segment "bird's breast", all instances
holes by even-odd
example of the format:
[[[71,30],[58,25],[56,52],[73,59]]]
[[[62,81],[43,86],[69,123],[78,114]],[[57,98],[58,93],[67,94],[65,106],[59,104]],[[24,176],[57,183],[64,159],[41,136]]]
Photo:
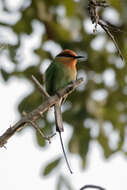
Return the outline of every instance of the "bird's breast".
[[[64,77],[69,80],[67,81],[70,82],[76,80],[77,70],[76,71],[76,66],[64,64],[63,68],[64,70]]]
[[[54,95],[58,89],[59,90],[61,88],[65,87],[67,84],[75,80],[76,80],[77,70],[76,72],[76,67],[72,66],[73,65],[68,65],[64,63],[58,62],[60,63],[54,63],[56,62],[52,63],[49,67],[46,72],[46,88],[48,92],[50,95]]]

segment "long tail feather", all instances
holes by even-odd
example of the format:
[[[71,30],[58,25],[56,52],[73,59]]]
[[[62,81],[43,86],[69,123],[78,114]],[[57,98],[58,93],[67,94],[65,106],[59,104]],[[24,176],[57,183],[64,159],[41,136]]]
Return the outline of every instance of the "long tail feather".
[[[62,139],[61,132],[63,132],[64,131],[63,126],[62,118],[61,107],[61,102],[58,103],[54,105],[56,106],[54,107],[55,111],[55,117],[56,127],[56,131],[58,131],[59,132],[60,140],[62,148],[62,149],[66,163],[68,168],[71,174],[72,172],[72,171],[69,165],[69,162],[68,162],[64,147]]]
[[[62,148],[62,149],[66,163],[69,170],[71,174],[73,173],[71,169],[66,155],[63,143],[62,139],[61,132],[59,132],[60,140]]]
[[[56,127],[56,131],[61,132],[62,132],[65,130],[63,129],[62,116],[60,103],[55,104],[55,108],[54,106],[55,112],[55,117]]]

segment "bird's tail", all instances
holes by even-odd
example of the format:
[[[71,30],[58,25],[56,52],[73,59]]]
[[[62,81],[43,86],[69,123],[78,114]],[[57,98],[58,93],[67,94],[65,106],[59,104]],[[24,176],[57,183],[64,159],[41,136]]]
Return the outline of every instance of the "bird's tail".
[[[61,101],[57,103],[57,105],[56,103],[54,107],[55,111],[55,117],[56,127],[56,131],[58,131],[59,132],[60,140],[63,152],[67,165],[70,172],[72,175],[72,170],[71,170],[67,157],[65,152],[63,143],[61,133],[62,132],[64,131],[62,120],[61,105]]]
[[[57,104],[56,103],[54,107],[55,111],[55,117],[56,127],[56,131],[61,132],[63,132],[64,131],[62,119],[61,107],[61,103],[59,101]]]

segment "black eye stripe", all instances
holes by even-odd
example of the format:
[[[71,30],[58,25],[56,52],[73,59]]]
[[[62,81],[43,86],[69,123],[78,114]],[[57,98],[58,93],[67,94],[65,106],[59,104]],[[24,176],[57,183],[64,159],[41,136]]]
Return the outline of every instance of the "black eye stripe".
[[[60,54],[56,56],[59,57],[71,57],[73,58],[77,57],[69,54]]]

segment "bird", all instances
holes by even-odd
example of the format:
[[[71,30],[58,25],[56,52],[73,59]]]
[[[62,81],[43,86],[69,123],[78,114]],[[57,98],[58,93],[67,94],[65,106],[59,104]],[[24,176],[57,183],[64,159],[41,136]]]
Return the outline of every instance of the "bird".
[[[55,58],[46,71],[46,89],[49,95],[55,95],[59,89],[63,88],[70,83],[76,80],[77,76],[77,70],[76,68],[77,60],[84,58],[84,56],[78,56],[74,51],[69,49],[64,49],[66,50],[61,51]],[[63,126],[61,110],[61,106],[64,101],[65,98],[61,98],[58,103],[56,103],[54,107],[55,113],[55,119],[56,127],[56,131],[59,132],[61,141],[62,141],[61,134],[64,130]],[[63,148],[63,151],[65,154],[64,150],[63,143],[61,143]],[[65,156],[66,161],[68,162],[66,158]]]

